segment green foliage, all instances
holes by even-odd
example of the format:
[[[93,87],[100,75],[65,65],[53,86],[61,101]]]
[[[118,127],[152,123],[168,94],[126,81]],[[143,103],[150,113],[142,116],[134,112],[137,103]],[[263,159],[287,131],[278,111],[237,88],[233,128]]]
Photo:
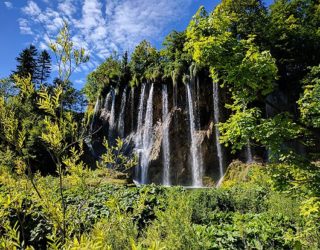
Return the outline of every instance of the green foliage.
[[[132,79],[129,84],[132,86],[137,86],[145,81],[150,80],[157,80],[161,76],[160,72],[161,70],[159,62],[159,54],[156,49],[152,47],[150,43],[144,40],[138,45],[136,47],[134,51],[131,56],[130,67],[132,74]]]
[[[59,33],[55,41],[50,44],[50,48],[56,56],[56,60],[58,65],[58,72],[59,78],[65,82],[67,82],[74,71],[80,64],[85,63],[89,60],[89,56],[88,56],[83,48],[75,49],[74,45],[72,41],[69,27],[66,21],[64,24]]]
[[[83,91],[91,103],[95,102],[96,99],[106,87],[111,87],[109,86],[117,87],[118,84],[120,84],[121,74],[121,62],[114,56],[110,56],[112,57],[107,58],[105,62],[104,62],[94,71],[90,73],[87,77],[87,81]]]
[[[230,84],[232,89],[233,98],[234,98],[236,102],[243,102],[247,103],[255,100],[265,96],[269,94],[273,91],[274,87],[274,83],[276,78],[277,73],[277,69],[274,58],[271,55],[269,51],[264,51],[260,52],[258,47],[254,43],[254,37],[249,36],[249,40],[243,40],[240,46],[244,46],[245,50],[245,54],[240,64],[231,66],[233,67],[228,69],[227,68],[228,74],[225,79],[226,84]],[[234,57],[238,57],[237,53]]]
[[[51,58],[49,54],[46,50],[43,50],[40,54],[37,60],[37,64],[38,66],[36,71],[36,75],[38,80],[38,84],[41,86],[46,83],[46,81],[50,75],[51,71]]]
[[[225,123],[219,123],[219,129],[221,133],[220,142],[225,144],[227,146],[231,145],[233,153],[241,149],[248,144],[248,140],[254,139],[254,133],[256,129],[259,119],[261,115],[260,111],[256,108],[253,108],[244,110],[237,106],[234,106],[235,111],[228,119]]]
[[[102,155],[99,162],[97,163],[98,167],[107,167],[113,170],[124,172],[127,172],[137,165],[137,157],[133,155],[128,155],[127,157],[124,153],[124,142],[119,138],[117,138],[116,141],[115,145],[111,146],[109,144],[107,140],[105,138],[103,144],[106,150],[106,153]]]
[[[18,63],[18,64],[15,71],[13,71],[13,75],[17,75],[21,78],[26,78],[30,76],[33,83],[36,78],[37,68],[37,56],[38,52],[35,46],[34,45],[30,45],[30,46],[22,51],[16,59]]]
[[[270,152],[269,156],[271,161],[274,160],[282,160],[286,161],[291,159],[283,159],[283,157],[290,156],[288,153],[289,148],[285,146],[285,143],[297,138],[303,131],[303,129],[293,121],[289,115],[284,113],[285,114],[279,114],[272,118],[268,119],[262,119],[261,124],[256,127],[256,131],[255,136],[257,141],[263,143]]]
[[[166,188],[154,186],[133,187],[112,185],[108,183],[126,183],[130,169],[137,164],[135,156],[125,154],[123,141],[118,139],[113,146],[104,141],[106,152],[102,155],[96,171],[90,170],[82,160],[85,120],[82,125],[76,118],[77,109],[72,105],[82,98],[69,81],[72,72],[81,64],[87,62],[88,57],[83,49],[75,49],[66,22],[55,41],[50,46],[55,54],[58,67],[58,77],[54,82],[54,86],[41,86],[39,91],[34,85],[44,82],[50,71],[50,56],[44,52],[37,60],[37,49],[32,45],[19,54],[16,74],[0,81],[0,248],[9,249],[239,249],[320,249],[320,213],[319,190],[320,173],[316,154],[303,157],[293,150],[292,144],[298,141],[316,151],[319,125],[319,92],[320,10],[318,1],[306,0],[278,0],[267,10],[261,1],[223,0],[210,14],[202,6],[192,19],[185,32],[171,32],[164,41],[162,50],[158,51],[146,41],[141,42],[134,51],[130,61],[126,52],[121,60],[115,55],[110,57],[88,76],[84,91],[89,101],[89,112],[94,101],[109,88],[121,88],[128,84],[134,87],[145,82],[172,82],[176,87],[179,82],[188,83],[197,76],[205,79],[209,78],[223,90],[225,106],[229,111],[225,121],[219,124],[221,142],[231,147],[233,154],[249,142],[253,145],[262,146],[269,152],[269,160],[275,164],[266,166],[255,164],[245,165],[235,161],[229,168],[220,189],[211,189],[187,191],[180,188]],[[271,106],[267,97],[285,89],[288,102],[286,107],[272,107],[277,111],[270,116],[264,112],[266,105]],[[58,176],[41,177],[33,168],[34,161],[42,161],[41,168],[45,169],[50,156]]]
[[[320,66],[316,66],[311,68],[309,75],[303,80],[304,86],[304,91],[301,97],[298,102],[302,121],[308,125],[316,128],[320,127],[320,99]]]
[[[163,43],[164,48],[160,52],[162,59],[161,63],[163,68],[163,78],[171,78],[173,85],[175,85],[182,80],[183,74],[188,72],[188,68],[191,61],[191,55],[184,51],[184,47],[186,40],[186,32],[181,32],[173,31],[166,37]]]
[[[251,248],[262,249],[266,248],[291,249],[295,247],[317,249],[319,245],[319,198],[309,195],[303,190],[294,194],[276,191],[271,172],[282,167],[277,165],[265,167],[261,165],[234,163],[220,190],[216,188],[186,191],[181,188],[167,188],[154,186],[134,187],[100,184],[83,186],[92,176],[102,179],[93,171],[86,170],[80,174],[75,169],[73,160],[69,159],[66,163],[70,172],[66,177],[64,196],[68,209],[66,215],[68,231],[64,243],[59,232],[59,224],[62,218],[59,190],[51,187],[58,185],[59,178],[49,176],[45,177],[36,176],[40,191],[44,198],[40,199],[30,186],[30,182],[23,176],[17,177],[2,170],[0,177],[0,210],[1,232],[0,241],[3,246],[31,247],[45,249],[151,249],[244,249]],[[243,174],[241,178],[237,178],[237,173]],[[74,155],[75,160],[80,152]]]

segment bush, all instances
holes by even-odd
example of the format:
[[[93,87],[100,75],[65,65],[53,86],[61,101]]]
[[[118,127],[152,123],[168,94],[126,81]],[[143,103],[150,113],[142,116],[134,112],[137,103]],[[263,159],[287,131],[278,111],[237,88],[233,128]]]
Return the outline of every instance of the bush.
[[[265,168],[253,165],[245,170],[248,172],[235,182],[232,178],[226,180],[222,188],[216,188],[188,191],[178,187],[167,188],[153,185],[134,187],[123,185],[107,184],[104,175],[100,175],[101,169],[86,172],[80,179],[78,175],[70,174],[66,176],[66,184],[64,192],[67,205],[66,221],[67,237],[62,241],[59,224],[62,220],[61,206],[58,185],[59,178],[51,176],[43,177],[36,174],[35,179],[42,198],[38,196],[24,175],[14,174],[2,169],[0,177],[0,247],[5,249],[34,247],[36,249],[190,249],[283,249],[304,248],[318,249],[320,232],[319,199],[315,197],[309,197],[301,191],[292,193],[276,191],[275,186],[268,175],[272,166]],[[91,181],[94,177],[96,180],[94,184],[88,184],[87,179]]]

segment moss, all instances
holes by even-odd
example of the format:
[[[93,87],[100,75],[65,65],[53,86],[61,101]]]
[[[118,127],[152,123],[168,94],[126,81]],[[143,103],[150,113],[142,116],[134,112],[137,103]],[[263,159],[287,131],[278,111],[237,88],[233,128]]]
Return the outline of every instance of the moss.
[[[264,168],[263,164],[259,163],[244,163],[238,160],[234,160],[228,167],[224,176],[223,181],[221,186],[225,187],[229,187],[234,185],[240,182],[245,182],[249,181],[253,173],[259,171],[263,168]]]
[[[203,185],[206,187],[215,187],[216,184],[215,183],[214,179],[208,176],[204,176],[206,177],[203,177]]]

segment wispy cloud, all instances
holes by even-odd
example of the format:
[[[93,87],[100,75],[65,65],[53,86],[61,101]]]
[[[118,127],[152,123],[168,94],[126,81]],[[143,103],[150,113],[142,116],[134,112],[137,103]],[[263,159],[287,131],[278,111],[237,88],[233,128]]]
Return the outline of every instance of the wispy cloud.
[[[36,3],[32,1],[29,1],[27,5],[26,6],[22,8],[22,11],[26,14],[32,17],[32,16],[36,16],[41,14],[41,10],[40,9]]]
[[[144,39],[148,39],[156,42],[167,26],[176,21],[182,16],[186,14],[192,0],[86,0],[58,0],[58,4],[54,5],[47,1],[43,0],[42,4],[38,5],[35,1],[29,0],[22,10],[26,17],[19,19],[20,31],[24,34],[41,33],[45,30],[47,34],[41,37],[37,41],[39,45],[44,48],[47,39],[55,37],[64,20],[68,22],[72,30],[72,40],[76,46],[83,47],[90,52],[91,62],[81,68],[84,71],[90,70],[96,66],[114,51],[121,52],[125,50],[132,51],[137,44]]]
[[[12,2],[6,1],[4,2],[5,6],[9,9],[12,9],[13,7],[13,6]]]
[[[28,20],[23,18],[19,18],[18,21],[20,29],[20,32],[23,34],[29,35],[33,35],[33,33],[29,24]]]

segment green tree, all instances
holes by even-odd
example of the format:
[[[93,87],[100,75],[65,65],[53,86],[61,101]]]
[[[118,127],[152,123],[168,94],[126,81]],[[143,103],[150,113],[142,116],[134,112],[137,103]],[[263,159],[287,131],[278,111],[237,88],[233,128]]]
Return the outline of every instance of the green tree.
[[[15,74],[21,77],[28,77],[30,73],[31,79],[31,81],[34,82],[36,78],[37,66],[37,60],[38,52],[35,46],[34,45],[30,45],[30,46],[23,50],[16,59],[18,63],[14,72],[13,70],[13,74]]]
[[[86,54],[84,49],[75,49],[71,40],[71,37],[67,23],[64,23],[64,25],[60,31],[55,42],[50,44],[50,46],[55,54],[57,59],[59,77],[60,81],[54,89],[53,94],[49,94],[48,90],[44,88],[39,91],[38,107],[46,113],[44,120],[44,126],[42,131],[41,138],[45,144],[56,166],[59,178],[59,191],[61,199],[62,215],[61,223],[57,223],[62,236],[62,242],[64,242],[66,238],[67,232],[66,215],[67,209],[64,192],[64,177],[70,162],[75,164],[78,163],[68,156],[73,155],[74,159],[79,159],[74,155],[78,155],[81,150],[84,137],[84,131],[79,125],[74,118],[74,113],[64,107],[63,102],[64,93],[65,91],[64,86],[66,86],[73,71],[82,63],[87,62],[89,58]],[[80,163],[78,167],[82,168],[84,164]],[[80,151],[77,151],[76,146],[80,147]]]
[[[189,69],[189,65],[191,64],[192,59],[191,55],[184,51],[184,47],[186,40],[186,32],[181,32],[173,31],[166,37],[163,43],[164,48],[160,52],[161,57],[164,70],[164,78],[171,78],[174,85],[176,85],[178,81],[181,81],[183,74],[187,74]]]
[[[320,62],[320,34],[319,30],[320,24],[320,19],[319,2],[311,0],[279,0],[274,2],[270,7],[269,22],[268,28],[265,34],[269,49],[276,60],[279,73],[278,85],[280,90],[285,93],[288,99],[287,110],[297,115],[298,111],[296,102],[299,98],[301,90],[301,80],[307,75],[309,66],[317,66]]]
[[[127,85],[128,83],[131,79],[131,73],[130,69],[129,64],[128,52],[126,51],[122,57],[121,64],[121,85]]]
[[[152,47],[150,43],[144,40],[138,45],[137,45],[134,51],[131,56],[130,67],[132,74],[131,86],[137,86],[142,83],[148,80],[155,80],[161,78],[161,73],[160,58],[159,54],[156,49]]]
[[[52,86],[48,86],[47,89],[50,94],[53,94],[54,89],[59,86],[63,87],[62,100],[62,105],[65,109],[78,113],[82,113],[85,109],[87,102],[82,92],[74,88],[72,83],[71,81],[65,82],[64,82],[58,78],[53,79],[53,84]]]
[[[312,67],[310,72],[303,81],[304,85],[304,90],[298,102],[299,107],[302,121],[308,126],[316,128],[320,128],[320,65]]]
[[[43,50],[37,59],[37,65],[36,76],[38,85],[42,86],[48,78],[50,76],[51,70],[51,58],[49,54],[46,50]]]
[[[35,92],[34,84],[31,81],[31,76],[24,78],[22,78],[17,75],[13,75],[13,81],[15,85],[17,93],[9,98],[5,98],[5,96],[0,95],[0,142],[1,166],[8,166],[12,172],[17,171],[21,173],[27,172],[29,178],[37,193],[41,197],[34,181],[30,161],[34,156],[33,146],[35,139],[39,133],[35,133],[34,128],[38,122],[38,117],[33,111],[33,104],[32,100]]]
[[[115,55],[114,55],[107,58],[106,61],[101,64],[97,69],[90,73],[87,77],[87,81],[83,90],[88,99],[90,103],[94,103],[96,99],[101,93],[105,88],[111,87],[115,87],[119,86],[122,75],[121,66],[121,62],[117,59]]]

